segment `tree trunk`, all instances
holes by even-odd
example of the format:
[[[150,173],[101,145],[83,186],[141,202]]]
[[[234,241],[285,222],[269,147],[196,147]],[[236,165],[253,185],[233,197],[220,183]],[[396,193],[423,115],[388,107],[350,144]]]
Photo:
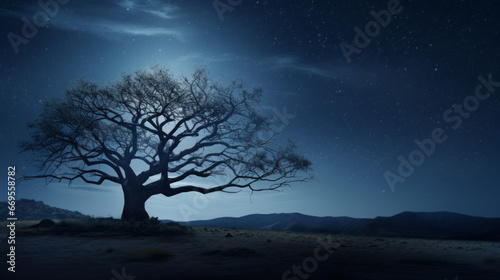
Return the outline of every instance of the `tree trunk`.
[[[149,216],[145,209],[145,204],[146,200],[140,192],[138,187],[134,187],[122,186],[124,194],[124,205],[122,214],[121,219],[128,221],[139,221],[148,220]]]

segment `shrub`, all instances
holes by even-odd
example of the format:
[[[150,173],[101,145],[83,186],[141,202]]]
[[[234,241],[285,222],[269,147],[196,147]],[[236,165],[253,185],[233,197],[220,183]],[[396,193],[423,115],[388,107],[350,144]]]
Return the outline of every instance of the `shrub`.
[[[150,248],[146,249],[137,249],[133,251],[129,252],[127,259],[129,261],[134,261],[138,262],[145,261],[157,261],[163,259],[167,257],[172,256],[172,254],[164,250],[157,248]]]
[[[169,223],[165,224],[160,222],[157,217],[144,221],[123,221],[118,219],[108,218],[85,218],[83,219],[78,219],[64,220],[52,227],[43,229],[33,228],[23,232],[30,233],[60,233],[79,234],[98,233],[102,235],[119,235],[162,236],[168,236],[186,234],[191,232],[190,228],[181,225],[177,223]]]

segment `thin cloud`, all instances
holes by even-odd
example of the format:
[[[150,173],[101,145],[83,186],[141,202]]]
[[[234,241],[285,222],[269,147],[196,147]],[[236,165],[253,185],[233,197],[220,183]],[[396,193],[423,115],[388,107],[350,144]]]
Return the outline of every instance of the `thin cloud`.
[[[81,0],[72,0],[68,4],[59,7],[58,13],[52,17],[49,23],[51,27],[57,28],[62,30],[88,32],[109,39],[113,39],[120,36],[169,36],[184,41],[186,32],[174,20],[180,16],[176,15],[180,8],[176,6],[159,1],[149,1],[145,4],[139,1],[127,0],[123,0],[111,2],[90,0],[85,1]],[[41,9],[36,2],[25,4],[18,10],[0,10],[0,14],[14,18],[29,17]]]
[[[162,19],[173,19],[177,17],[176,12],[180,9],[173,5],[164,3],[160,1],[150,1],[146,4],[139,1],[127,0],[117,1],[117,5],[129,11],[131,10],[144,13],[158,17]]]
[[[174,60],[172,64],[175,65],[182,65],[187,63],[190,64],[203,64],[220,63],[238,60],[240,57],[232,54],[228,54],[208,55],[197,52],[195,53],[190,53],[179,57]]]
[[[149,14],[154,15],[160,18],[165,19],[173,19],[177,17],[177,15],[173,15],[171,12],[173,11],[167,8],[163,8],[165,9],[159,11],[155,10],[144,10],[144,12]]]
[[[91,186],[71,186],[73,185],[69,186],[69,189],[76,190],[86,191],[95,192],[114,192],[117,190],[115,189],[111,189],[113,188],[105,185],[99,186],[95,185]]]
[[[288,67],[293,64],[297,62],[297,58],[293,56],[271,56],[273,57],[269,57],[262,59],[261,59],[260,63],[269,66],[273,69]]]
[[[294,71],[324,78],[345,79],[353,76],[367,78],[367,73],[363,73],[350,66],[341,66],[329,65],[325,63],[311,64],[302,63],[298,57],[286,55],[279,55],[277,56],[267,57],[260,60],[259,64],[269,70],[282,71]]]
[[[129,0],[124,0],[120,1],[117,1],[117,5],[122,7],[126,9],[132,9],[134,8],[136,4],[135,1]]]
[[[90,22],[85,19],[72,17],[61,17],[54,21],[54,26],[63,30],[74,31],[78,31],[92,33],[99,36],[110,39],[121,36],[133,35],[134,36],[168,36],[173,37],[181,41],[184,40],[184,32],[178,28],[151,27],[143,26],[139,24],[125,23],[113,21],[101,20],[95,20]]]
[[[102,22],[102,23],[94,25],[94,32],[98,32],[103,31],[103,33],[109,33],[130,35],[147,36],[158,36],[167,35],[179,38],[182,38],[182,33],[177,30],[173,29],[164,28],[158,27],[147,27],[136,25],[132,25],[113,22]]]
[[[67,193],[84,192],[88,193],[89,192],[97,192],[114,193],[118,191],[120,191],[119,186],[114,184],[92,185],[77,184],[71,183],[72,184],[64,183],[55,183],[45,186],[49,189]]]
[[[299,65],[295,65],[291,66],[291,68],[299,71],[302,71],[323,77],[328,78],[335,78],[338,77],[332,73],[334,72],[330,70],[326,70],[315,66],[308,65],[304,65],[298,64]]]

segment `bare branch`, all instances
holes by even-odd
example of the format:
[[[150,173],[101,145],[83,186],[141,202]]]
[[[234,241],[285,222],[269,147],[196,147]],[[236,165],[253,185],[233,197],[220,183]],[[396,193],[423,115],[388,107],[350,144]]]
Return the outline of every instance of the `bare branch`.
[[[294,183],[310,179],[311,162],[296,152],[296,147],[292,144],[282,147],[275,143],[275,133],[272,128],[271,118],[260,110],[261,89],[246,90],[241,79],[224,86],[211,80],[204,69],[195,71],[191,77],[176,79],[163,69],[157,67],[149,71],[137,71],[133,74],[122,76],[121,80],[107,85],[99,85],[82,79],[66,91],[66,97],[46,103],[39,118],[28,125],[30,139],[21,143],[21,149],[26,152],[32,152],[40,167],[40,175],[26,176],[25,179],[65,180],[71,182],[78,180],[91,184],[115,183],[121,185],[127,202],[135,196],[143,202],[152,195],[159,194],[171,196],[184,192],[198,192],[203,194],[220,191],[231,192],[246,188],[253,191],[276,190]],[[213,187],[202,187],[189,184],[179,187],[173,187],[192,177],[202,180],[210,177],[216,177],[225,182]]]

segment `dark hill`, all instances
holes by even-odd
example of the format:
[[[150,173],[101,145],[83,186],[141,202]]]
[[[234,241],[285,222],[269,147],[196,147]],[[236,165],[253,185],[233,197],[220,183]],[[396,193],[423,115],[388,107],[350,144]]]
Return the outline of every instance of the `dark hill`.
[[[235,218],[219,218],[211,220],[186,222],[181,224],[196,226],[207,226],[246,229],[262,229],[288,231],[315,232],[327,232],[373,236],[404,237],[443,239],[482,240],[500,241],[500,218],[483,218],[448,212],[405,212],[389,217],[377,217],[373,219],[360,219],[345,217],[319,217],[309,216],[297,213],[283,214],[256,214]]]
[[[41,201],[37,201],[30,199],[20,199],[16,200],[15,209],[15,217],[19,220],[32,220],[53,219],[76,218],[80,218],[89,217],[77,211],[72,211],[54,207],[49,206],[45,204]],[[5,201],[0,203],[0,217],[9,217],[8,203]]]

